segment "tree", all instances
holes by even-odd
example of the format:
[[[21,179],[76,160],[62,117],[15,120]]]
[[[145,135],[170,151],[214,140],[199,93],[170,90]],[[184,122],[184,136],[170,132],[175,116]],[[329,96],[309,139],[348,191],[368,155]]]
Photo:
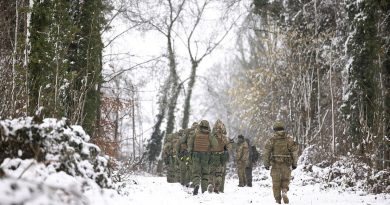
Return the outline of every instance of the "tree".
[[[101,32],[105,22],[103,13],[107,10],[106,4],[99,0],[87,1],[83,2],[75,1],[65,1],[61,0],[49,1],[45,0],[43,1],[34,1],[34,6],[32,9],[31,26],[30,30],[31,36],[31,49],[29,57],[29,78],[30,86],[29,97],[30,113],[34,113],[41,105],[45,108],[47,115],[52,117],[67,116],[74,124],[82,124],[88,133],[94,137],[99,119],[101,77],[102,61],[102,54],[103,45],[101,39]]]
[[[190,12],[186,17],[190,23],[183,21],[182,26],[187,40],[184,43],[187,49],[191,65],[191,71],[187,88],[184,104],[182,126],[182,130],[188,127],[191,105],[191,99],[196,80],[196,75],[199,64],[219,46],[235,25],[240,16],[236,17],[233,14],[231,18],[227,17],[232,14],[228,12],[225,13],[221,12],[220,20],[216,21],[216,25],[222,25],[223,29],[219,26],[215,26],[209,34],[205,34],[206,30],[210,29],[211,22],[205,22],[205,16],[209,13],[208,9],[213,8],[217,2],[210,0],[206,0],[202,1],[191,1],[188,3]],[[201,31],[201,34],[197,33]],[[204,42],[206,43],[199,43]]]
[[[28,100],[27,93],[28,84],[27,79],[28,44],[29,40],[27,36],[29,24],[29,18],[31,13],[29,11],[29,1],[24,0],[10,2],[4,1],[0,1],[1,6],[0,11],[0,15],[3,17],[0,22],[0,90],[2,94],[0,101],[0,118],[9,118],[21,116],[25,116],[29,105],[24,103]]]
[[[142,25],[141,28],[145,30],[156,30],[166,38],[167,44],[167,52],[166,56],[168,60],[169,74],[161,88],[161,94],[159,102],[159,114],[157,115],[157,119],[154,125],[152,136],[148,143],[147,149],[149,162],[153,162],[159,156],[161,149],[161,142],[163,135],[160,130],[161,125],[167,114],[167,122],[166,133],[169,134],[174,130],[175,114],[175,110],[179,94],[182,88],[182,84],[179,81],[179,77],[177,73],[177,67],[174,40],[174,28],[179,19],[184,7],[186,0],[175,1],[170,0],[156,2],[154,1],[137,1],[132,3],[127,7],[129,8],[126,12],[125,16],[130,22]]]

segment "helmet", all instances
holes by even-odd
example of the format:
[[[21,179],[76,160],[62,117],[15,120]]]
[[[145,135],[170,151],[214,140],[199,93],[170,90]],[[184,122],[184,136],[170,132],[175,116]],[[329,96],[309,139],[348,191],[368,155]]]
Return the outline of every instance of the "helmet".
[[[221,132],[226,132],[226,130],[225,126],[221,120],[219,118],[215,123],[213,129],[223,131]]]
[[[206,120],[201,120],[198,126],[198,129],[202,132],[210,132],[210,126],[208,121]]]
[[[276,121],[273,126],[273,130],[276,131],[284,130],[285,128],[284,123],[280,121]]]
[[[210,126],[208,121],[206,120],[201,120],[199,124],[199,127],[203,128],[210,129]]]
[[[197,124],[199,123],[195,122],[193,123],[191,128],[193,128],[193,129],[197,127],[199,125]]]
[[[167,134],[165,137],[165,141],[167,142],[171,142],[173,137],[173,135],[171,134]]]

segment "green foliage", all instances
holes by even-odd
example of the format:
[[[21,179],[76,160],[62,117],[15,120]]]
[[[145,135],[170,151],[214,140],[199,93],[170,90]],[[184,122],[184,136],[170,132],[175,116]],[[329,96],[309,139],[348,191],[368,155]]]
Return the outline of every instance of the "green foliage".
[[[351,59],[353,59],[349,69],[349,88],[350,95],[346,103],[347,105],[344,111],[348,118],[350,135],[355,146],[360,145],[365,139],[367,133],[372,133],[376,130],[375,115],[378,111],[379,106],[377,101],[379,89],[379,76],[380,66],[378,63],[380,40],[378,37],[377,23],[379,19],[379,15],[377,15],[378,6],[376,1],[364,1],[359,4],[351,3],[348,11],[352,21],[351,23],[356,32],[355,32],[353,37],[348,46],[348,52]],[[359,151],[364,152],[364,150],[356,150]]]
[[[101,33],[106,23],[104,15],[108,8],[103,0],[76,1],[54,0],[45,0],[41,1],[35,0],[32,12],[30,32],[31,34],[31,47],[29,67],[30,91],[30,114],[32,114],[41,106],[45,107],[46,112],[49,116],[54,117],[66,116],[74,123],[80,123],[85,127],[86,131],[93,136],[99,120],[100,98],[100,86],[102,83],[102,57],[103,45],[101,37]]]

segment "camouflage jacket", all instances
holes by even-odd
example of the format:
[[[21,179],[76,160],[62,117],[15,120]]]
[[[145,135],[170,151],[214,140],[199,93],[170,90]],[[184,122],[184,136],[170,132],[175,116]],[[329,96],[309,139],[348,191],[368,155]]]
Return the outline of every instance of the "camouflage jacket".
[[[185,129],[181,135],[179,135],[179,139],[176,144],[175,147],[177,153],[180,153],[184,151],[188,151],[188,144],[187,146],[188,139],[190,128],[186,128],[188,129]]]
[[[213,129],[211,134],[216,138],[218,142],[218,146],[215,147],[211,149],[211,152],[221,152],[229,150],[231,150],[232,146],[229,139],[228,139],[226,130],[225,126],[222,122],[222,121],[218,119],[214,125]]]
[[[164,143],[162,157],[165,159],[172,156],[172,152],[173,146],[170,140],[168,141],[167,141]]]
[[[180,137],[179,133],[173,133],[172,136],[172,145],[171,152],[173,157],[176,157],[178,153],[177,150],[177,144],[179,144],[180,139],[181,135]]]
[[[298,147],[296,141],[295,143],[292,137],[287,135],[284,131],[278,131],[269,139],[267,141],[265,145],[265,148],[263,157],[264,165],[269,167],[273,163],[282,163],[286,164],[290,166],[297,166],[298,154]]]
[[[236,154],[236,158],[237,164],[248,164],[249,162],[249,150],[248,143],[246,141],[240,142],[242,143],[237,144]]]
[[[214,129],[212,133],[211,133],[213,136],[218,142],[218,146],[215,147],[210,150],[213,152],[221,152],[229,150],[231,150],[232,146],[226,134],[224,134],[220,132],[215,132]]]

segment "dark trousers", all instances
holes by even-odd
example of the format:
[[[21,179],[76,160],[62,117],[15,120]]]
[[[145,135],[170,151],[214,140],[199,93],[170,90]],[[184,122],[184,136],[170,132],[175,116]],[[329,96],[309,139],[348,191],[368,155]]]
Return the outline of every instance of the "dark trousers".
[[[246,181],[245,185],[251,187],[252,185],[252,166],[248,167],[245,168]]]

